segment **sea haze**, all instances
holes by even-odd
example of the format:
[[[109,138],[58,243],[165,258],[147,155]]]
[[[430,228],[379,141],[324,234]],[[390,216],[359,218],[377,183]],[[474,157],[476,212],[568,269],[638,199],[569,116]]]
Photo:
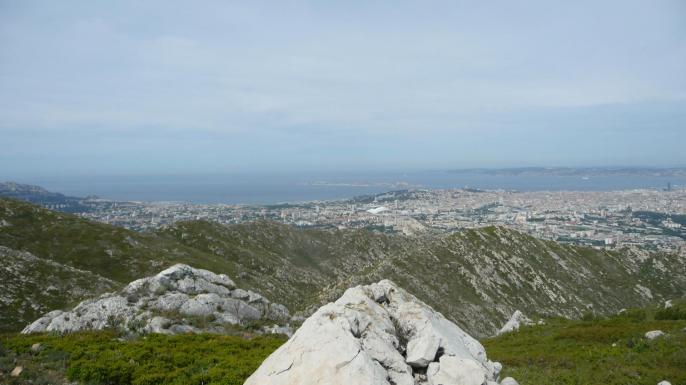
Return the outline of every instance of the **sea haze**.
[[[105,198],[116,200],[159,201],[185,201],[197,203],[256,204],[270,204],[284,202],[343,199],[361,195],[379,193],[392,190],[415,188],[443,189],[452,188],[506,189],[524,191],[551,190],[605,191],[644,188],[666,188],[669,182],[675,188],[686,186],[686,176],[622,175],[567,176],[538,174],[530,175],[494,175],[477,170],[452,171],[397,172],[316,174],[250,174],[198,175],[95,176],[91,177],[48,177],[23,180],[18,182],[40,185],[50,190],[74,196],[96,195]]]

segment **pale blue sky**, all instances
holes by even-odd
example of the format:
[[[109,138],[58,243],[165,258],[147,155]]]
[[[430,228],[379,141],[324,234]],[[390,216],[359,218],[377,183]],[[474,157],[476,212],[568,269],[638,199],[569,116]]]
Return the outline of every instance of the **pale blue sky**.
[[[626,165],[686,165],[686,1],[680,0],[542,1],[320,1],[316,2],[282,1],[48,1],[0,0],[0,177],[96,174],[359,170],[531,166]]]

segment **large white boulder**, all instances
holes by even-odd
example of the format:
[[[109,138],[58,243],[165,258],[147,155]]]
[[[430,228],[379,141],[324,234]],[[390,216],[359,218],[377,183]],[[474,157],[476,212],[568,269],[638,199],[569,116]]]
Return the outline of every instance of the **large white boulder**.
[[[529,326],[534,324],[534,322],[523,314],[520,310],[516,310],[509,319],[498,332],[497,335],[514,331],[518,330],[522,326]]]
[[[308,318],[291,338],[264,361],[254,374],[248,378],[244,385],[342,385],[357,384],[390,385],[440,384],[445,385],[471,384],[480,385],[496,379],[501,366],[488,360],[483,346],[456,325],[428,306],[390,281],[385,280],[378,283],[349,289],[336,302],[325,305]]]
[[[259,294],[237,288],[232,280],[224,274],[216,274],[206,270],[193,268],[183,264],[177,264],[153,276],[139,279],[130,283],[118,293],[109,293],[95,299],[83,301],[70,311],[55,311],[48,313],[26,327],[21,333],[53,331],[64,332],[94,329],[116,328],[139,332],[163,333],[167,334],[204,331],[211,332],[222,332],[225,325],[234,325],[261,319],[284,322],[290,319],[288,311],[283,305],[271,303]],[[204,325],[198,329],[197,324]]]

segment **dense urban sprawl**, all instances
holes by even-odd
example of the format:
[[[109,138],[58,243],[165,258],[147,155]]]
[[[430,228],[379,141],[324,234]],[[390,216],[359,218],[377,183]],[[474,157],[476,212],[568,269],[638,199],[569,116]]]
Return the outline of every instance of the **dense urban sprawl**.
[[[271,205],[196,204],[180,202],[117,202],[99,199],[88,199],[82,202],[90,209],[79,214],[84,217],[137,230],[150,230],[181,220],[210,220],[225,224],[231,224],[263,219],[304,227],[344,228],[367,228],[379,231],[404,233],[414,235],[429,231],[453,231],[461,229],[493,225],[506,226],[541,238],[602,248],[615,248],[634,246],[686,254],[686,189],[668,190],[635,190],[604,192],[547,191],[525,192],[498,190],[451,189],[447,190],[403,190],[345,200],[290,203]]]

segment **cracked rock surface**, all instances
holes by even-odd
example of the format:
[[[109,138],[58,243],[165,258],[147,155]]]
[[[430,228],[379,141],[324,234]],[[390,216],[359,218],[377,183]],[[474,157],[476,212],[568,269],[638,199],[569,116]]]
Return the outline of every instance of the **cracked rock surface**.
[[[348,289],[341,298],[318,309],[286,343],[269,356],[251,377],[246,381],[244,385],[284,385],[289,384],[310,385],[336,385],[361,384],[384,385],[457,385],[469,384],[478,385],[495,383],[502,365],[489,361],[481,344],[439,313],[390,281],[384,280],[378,283]]]
[[[228,325],[239,325],[252,321],[265,319],[283,323],[289,320],[289,312],[283,305],[272,303],[257,293],[236,288],[234,283],[228,276],[201,269],[196,269],[184,264],[177,264],[153,276],[139,279],[130,283],[118,293],[107,293],[95,299],[83,301],[70,311],[55,310],[46,314],[23,329],[22,333],[54,331],[65,332],[94,329],[117,328],[134,332],[148,332],[170,334],[193,332],[213,332],[222,333]],[[274,330],[291,332],[275,325]]]

